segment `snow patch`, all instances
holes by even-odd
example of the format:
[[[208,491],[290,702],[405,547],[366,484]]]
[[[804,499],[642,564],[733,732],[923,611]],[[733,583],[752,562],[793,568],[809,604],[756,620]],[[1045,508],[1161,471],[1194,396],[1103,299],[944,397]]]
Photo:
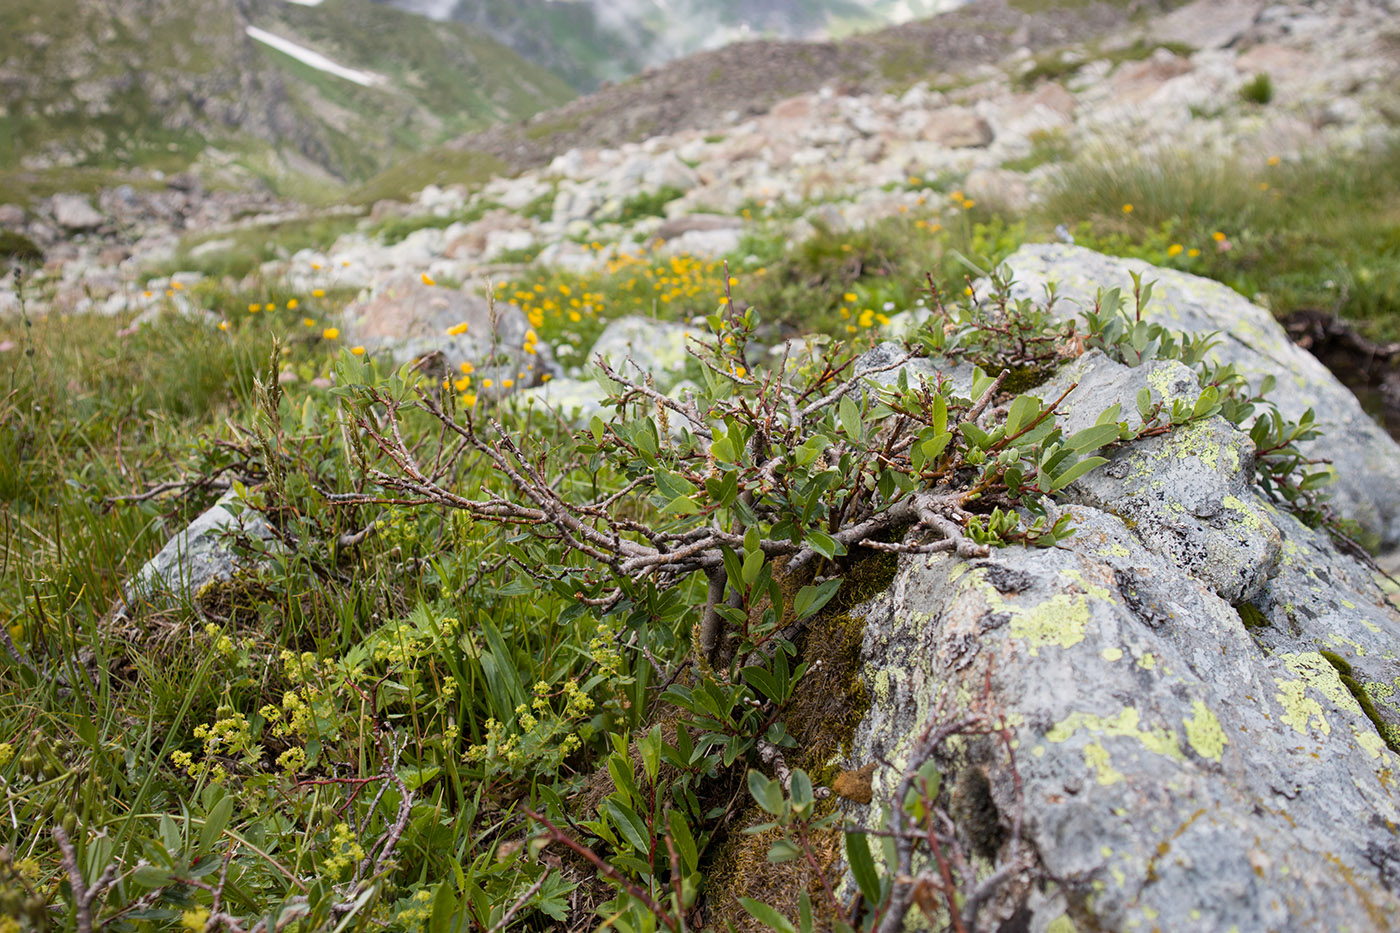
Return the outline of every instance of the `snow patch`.
[[[388,80],[385,76],[363,70],[348,68],[338,64],[317,52],[266,31],[250,25],[245,30],[249,37],[294,58],[311,67],[363,86],[370,87],[386,84]],[[303,0],[292,0],[292,2],[303,2]]]

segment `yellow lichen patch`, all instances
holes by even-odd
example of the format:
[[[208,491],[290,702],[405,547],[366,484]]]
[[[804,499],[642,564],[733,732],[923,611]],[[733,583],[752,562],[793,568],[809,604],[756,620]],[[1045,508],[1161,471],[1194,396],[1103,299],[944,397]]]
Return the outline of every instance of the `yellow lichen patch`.
[[[1220,470],[1223,461],[1224,469],[1232,474],[1240,469],[1239,451],[1232,445],[1223,445],[1211,439],[1213,431],[1209,421],[1198,421],[1177,429],[1172,436],[1172,440],[1164,454],[1184,460],[1193,455],[1212,470]]]
[[[1108,661],[1113,662],[1120,660],[1123,656],[1123,651],[1117,647],[1104,648],[1101,653],[1101,657]]]
[[[1315,725],[1325,734],[1330,734],[1330,727],[1325,718],[1320,704],[1306,695],[1307,684],[1301,680],[1288,680],[1276,678],[1276,682],[1281,692],[1275,695],[1275,700],[1285,709],[1281,718],[1284,723],[1291,726],[1299,733],[1306,734],[1310,725]]]
[[[1031,656],[1037,656],[1039,648],[1054,645],[1067,650],[1083,640],[1089,617],[1087,598],[1081,595],[1058,594],[1033,608],[1014,615],[1010,630],[1012,637],[1028,642]]]
[[[1223,507],[1238,513],[1243,523],[1253,530],[1258,531],[1262,529],[1263,521],[1256,511],[1248,504],[1234,496],[1225,496],[1222,500]]]
[[[1157,662],[1155,657],[1150,651],[1142,655],[1138,660],[1138,665],[1145,670],[1152,671],[1156,666]]]
[[[1049,741],[1057,743],[1065,741],[1081,728],[1092,734],[1110,737],[1127,737],[1136,739],[1147,749],[1157,754],[1179,760],[1184,758],[1174,731],[1163,728],[1144,730],[1140,728],[1140,716],[1136,707],[1125,707],[1116,717],[1103,717],[1092,714],[1075,712],[1053,726],[1044,737]]]
[[[1031,656],[1037,656],[1040,648],[1052,645],[1067,649],[1083,641],[1089,620],[1089,598],[1108,601],[1111,597],[1109,590],[1085,579],[1079,571],[1071,569],[1062,571],[1061,576],[1073,581],[1084,593],[1060,593],[1031,607],[1024,607],[1005,599],[993,587],[982,588],[990,609],[1011,615],[1010,636],[1027,642]]]
[[[1147,374],[1146,379],[1149,384],[1165,402],[1169,402],[1188,396],[1174,391],[1173,386],[1182,374],[1181,370],[1173,366],[1156,366]],[[1194,377],[1185,381],[1188,388],[1195,388],[1199,385]]]
[[[1276,678],[1276,682],[1283,692],[1275,696],[1286,711],[1283,720],[1299,732],[1306,733],[1309,724],[1316,720],[1317,727],[1326,734],[1330,734],[1330,727],[1325,718],[1320,704],[1306,695],[1307,688],[1312,687],[1340,708],[1357,717],[1365,715],[1360,705],[1343,683],[1336,669],[1319,652],[1304,652],[1279,656],[1285,665],[1299,679],[1292,681]],[[1347,723],[1358,744],[1373,758],[1379,758],[1386,742],[1372,729],[1360,727],[1354,720]]]
[[[1201,700],[1194,700],[1192,706],[1194,716],[1184,719],[1185,736],[1190,746],[1201,757],[1218,761],[1222,758],[1223,748],[1228,742],[1217,717]]]
[[[1097,782],[1103,786],[1108,786],[1123,780],[1124,776],[1111,766],[1109,754],[1100,742],[1094,742],[1085,746],[1083,750],[1084,759],[1087,766],[1095,772]]]

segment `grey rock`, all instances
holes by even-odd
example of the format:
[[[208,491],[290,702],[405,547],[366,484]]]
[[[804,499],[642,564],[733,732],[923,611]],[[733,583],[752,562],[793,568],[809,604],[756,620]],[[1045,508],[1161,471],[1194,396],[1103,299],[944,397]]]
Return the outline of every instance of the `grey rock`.
[[[1399,763],[1327,661],[1303,637],[1275,651],[1254,641],[1237,611],[1204,581],[1199,563],[1182,566],[1144,546],[1141,531],[1108,512],[1079,504],[1067,507],[1078,533],[1052,549],[1005,548],[971,562],[944,555],[903,557],[889,590],[850,613],[864,622],[862,677],[873,703],[857,730],[845,768],[876,762],[873,805],[850,813],[863,825],[878,825],[917,735],[941,695],[962,709],[984,700],[1011,731],[1015,773],[997,737],[975,737],[949,747],[937,762],[948,788],[969,768],[986,769],[993,813],[1004,829],[1018,807],[1053,897],[1014,880],[999,900],[1029,911],[1029,929],[1044,930],[1065,915],[1076,929],[1252,930],[1317,929],[1386,930],[1400,923],[1400,903],[1393,890],[1400,850],[1393,828],[1400,817],[1394,780]],[[1393,648],[1400,621],[1359,564],[1336,553],[1326,538],[1252,500],[1262,522],[1305,559],[1317,553],[1337,572],[1335,589],[1314,597],[1330,609],[1354,602]]]
[[[7,228],[16,229],[24,224],[27,214],[24,208],[14,204],[0,204],[0,228]]]
[[[76,232],[94,230],[102,226],[106,221],[106,217],[95,209],[87,197],[74,194],[57,194],[50,199],[49,206],[51,215],[56,223],[67,230]]]
[[[692,232],[701,231],[732,230],[743,227],[743,220],[737,217],[713,214],[694,214],[670,218],[659,225],[654,233],[657,238],[668,241]]]
[[[342,343],[361,344],[374,352],[388,355],[397,366],[441,353],[441,375],[458,378],[461,366],[468,363],[475,369],[474,382],[485,389],[484,380],[492,380],[491,390],[497,392],[537,385],[546,374],[557,375],[563,373],[546,343],[530,340],[531,328],[528,318],[516,305],[496,302],[494,323],[489,301],[469,288],[454,289],[424,284],[418,275],[406,274],[394,277],[365,298],[352,303],[343,310]],[[465,323],[465,331],[456,335],[448,332]]]
[[[601,356],[620,374],[636,378],[651,375],[662,390],[669,387],[683,375],[689,359],[686,349],[691,328],[684,325],[652,320],[637,316],[627,316],[610,322],[587,355],[590,362]]]
[[[972,111],[961,107],[949,107],[932,113],[923,127],[922,138],[948,148],[978,148],[988,146],[996,136],[987,121]]]
[[[1016,277],[1012,298],[1043,299],[1046,283],[1055,282],[1062,300],[1056,306],[1064,318],[1091,307],[1099,288],[1120,287],[1131,302],[1131,271],[1156,284],[1147,315],[1173,328],[1196,333],[1218,332],[1221,342],[1212,352],[1213,359],[1234,365],[1255,387],[1268,374],[1278,380],[1270,397],[1284,416],[1295,420],[1311,407],[1323,435],[1304,447],[1311,455],[1330,459],[1339,479],[1332,488],[1332,504],[1341,516],[1357,521],[1374,544],[1385,550],[1400,544],[1400,482],[1393,465],[1400,461],[1400,447],[1364,411],[1354,396],[1315,357],[1293,344],[1271,314],[1220,283],[1135,260],[1113,258],[1082,248],[1057,244],[1040,244],[1021,247],[1004,262]]]
[[[1252,26],[1264,4],[1255,0],[1195,0],[1156,20],[1152,27],[1152,35],[1159,41],[1177,42],[1199,49],[1219,49],[1232,45]]]
[[[279,551],[284,547],[261,513],[241,506],[234,493],[226,494],[182,531],[171,538],[154,557],[147,561],[126,588],[127,603],[170,597],[197,599],[212,584],[230,582],[236,574],[256,569],[258,563],[245,560],[238,555],[235,545],[238,540],[263,542],[269,551]]]

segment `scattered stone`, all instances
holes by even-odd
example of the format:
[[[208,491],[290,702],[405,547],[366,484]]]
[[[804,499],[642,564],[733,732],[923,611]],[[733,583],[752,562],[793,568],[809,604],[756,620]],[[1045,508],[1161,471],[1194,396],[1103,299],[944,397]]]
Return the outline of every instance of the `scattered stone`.
[[[342,343],[365,345],[369,350],[389,356],[396,366],[441,353],[445,376],[459,377],[461,364],[470,364],[475,370],[474,381],[479,385],[490,378],[496,391],[518,389],[537,384],[545,374],[557,375],[562,372],[548,346],[531,337],[534,333],[525,314],[513,304],[496,301],[494,337],[490,302],[466,286],[460,289],[425,285],[418,275],[403,274],[378,287],[370,297],[352,303],[343,311]],[[460,333],[448,332],[466,325]]]
[[[164,547],[142,567],[126,588],[126,601],[149,600],[164,596],[197,599],[209,586],[232,581],[236,574],[255,571],[260,561],[239,554],[238,543],[260,542],[263,548],[275,552],[283,549],[283,544],[260,512],[245,507],[233,492],[229,492],[192,522],[187,528],[170,539]]]
[[[73,232],[80,232],[94,230],[106,223],[107,218],[95,209],[87,197],[74,194],[56,194],[49,200],[49,210],[55,222],[64,229]]]
[[[931,113],[920,134],[923,139],[951,149],[986,147],[994,140],[994,133],[990,124],[975,112],[961,107],[950,107]]]

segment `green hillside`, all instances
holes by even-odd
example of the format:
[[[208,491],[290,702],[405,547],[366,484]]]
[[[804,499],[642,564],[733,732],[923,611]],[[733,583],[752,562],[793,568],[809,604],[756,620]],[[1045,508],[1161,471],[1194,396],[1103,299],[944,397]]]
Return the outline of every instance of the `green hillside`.
[[[231,5],[223,0],[101,3],[97,0],[9,0],[0,7],[3,108],[0,112],[0,173],[24,173],[29,180],[64,168],[100,172],[136,166],[173,170],[185,167],[212,145],[253,171],[280,172],[290,166],[344,180],[365,179],[422,146],[503,120],[517,119],[566,101],[573,94],[561,79],[465,25],[434,22],[365,0],[330,0],[317,8],[263,0]],[[248,37],[250,25],[323,55],[337,65],[382,76],[383,81],[366,88]]]

